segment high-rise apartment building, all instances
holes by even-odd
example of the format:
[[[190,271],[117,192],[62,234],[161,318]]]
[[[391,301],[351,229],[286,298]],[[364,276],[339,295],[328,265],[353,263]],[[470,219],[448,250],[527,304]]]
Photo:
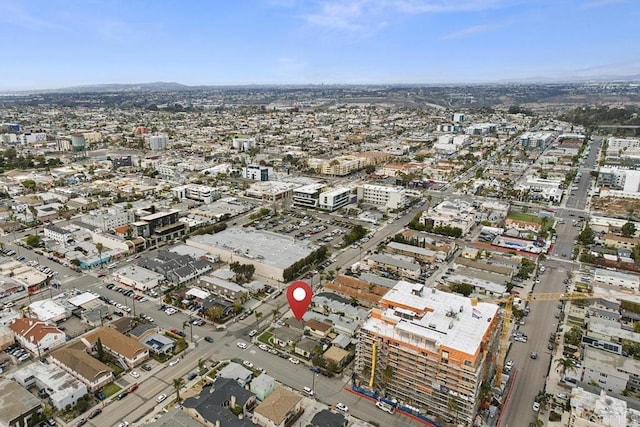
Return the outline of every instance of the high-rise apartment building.
[[[380,395],[419,409],[424,415],[448,414],[470,425],[478,410],[482,383],[490,384],[493,363],[491,355],[497,353],[500,337],[499,330],[498,305],[490,303],[472,304],[472,299],[459,295],[428,288],[423,285],[400,281],[382,298],[360,330],[359,341],[356,352],[356,375],[364,386],[368,385]],[[457,407],[457,414],[452,414],[451,407]]]

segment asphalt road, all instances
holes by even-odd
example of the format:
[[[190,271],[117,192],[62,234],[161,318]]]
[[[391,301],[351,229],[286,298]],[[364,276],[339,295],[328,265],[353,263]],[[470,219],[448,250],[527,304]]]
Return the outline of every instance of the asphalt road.
[[[557,322],[554,315],[559,312],[558,306],[559,302],[553,301],[531,301],[530,306],[530,313],[526,318],[526,323],[519,328],[528,338],[528,343],[514,342],[506,358],[512,360],[517,374],[510,394],[510,398],[503,413],[500,425],[502,427],[516,427],[527,426],[536,419],[536,414],[532,408],[535,397],[539,391],[544,390],[552,353],[547,347],[549,335],[556,330]],[[563,292],[565,288],[563,280],[567,278],[567,270],[559,268],[548,267],[545,273],[540,276],[540,283],[535,286],[534,293]],[[531,359],[531,352],[537,352],[538,356],[535,360]]]

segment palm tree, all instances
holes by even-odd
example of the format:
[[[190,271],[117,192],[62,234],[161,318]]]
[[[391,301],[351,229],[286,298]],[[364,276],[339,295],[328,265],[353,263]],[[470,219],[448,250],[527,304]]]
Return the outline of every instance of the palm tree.
[[[104,245],[101,243],[99,242],[95,244],[96,249],[98,252],[99,257],[99,261],[101,268],[103,267],[103,263],[102,260],[101,255],[104,249]]]
[[[280,307],[277,307],[272,310],[273,321],[277,320],[276,319],[280,314]]]
[[[177,399],[177,403],[180,404],[180,389],[185,385],[185,381],[184,378],[180,377],[179,378],[175,378],[173,381],[173,386],[176,392]]]
[[[200,375],[201,379],[201,383],[205,384],[204,383],[204,375],[206,372],[206,365],[205,361],[201,358],[199,358],[197,363],[198,367],[198,374]]]
[[[561,375],[568,371],[576,371],[576,367],[575,363],[572,359],[568,358],[560,358],[556,360],[556,367]]]

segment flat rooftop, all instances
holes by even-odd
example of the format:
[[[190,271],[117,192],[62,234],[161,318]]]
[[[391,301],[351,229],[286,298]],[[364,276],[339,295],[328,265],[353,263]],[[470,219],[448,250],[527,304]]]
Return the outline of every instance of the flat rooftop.
[[[437,351],[438,347],[443,346],[474,356],[493,323],[487,320],[497,317],[499,307],[495,304],[480,302],[473,307],[469,298],[400,280],[381,300],[381,304],[403,308],[402,314],[393,309],[385,309],[381,319],[371,318],[361,327],[375,335],[392,337],[397,340],[431,351]],[[415,316],[406,315],[411,311]],[[383,318],[388,318],[391,322],[386,322]]]
[[[247,230],[240,228],[230,228],[212,235],[208,234],[195,236],[187,240],[187,244],[191,241],[204,245],[231,252],[245,258],[257,260],[263,264],[283,269],[288,267],[297,261],[307,256],[319,247],[315,245],[293,240],[293,238],[262,230]]]

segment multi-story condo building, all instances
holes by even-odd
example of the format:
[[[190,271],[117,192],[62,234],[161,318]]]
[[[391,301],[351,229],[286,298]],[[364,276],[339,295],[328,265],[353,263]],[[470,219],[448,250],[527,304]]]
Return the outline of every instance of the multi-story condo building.
[[[187,199],[200,201],[206,204],[209,204],[220,198],[220,193],[213,187],[195,184],[190,184],[181,186],[172,189],[172,194],[177,198],[181,200]]]
[[[141,237],[145,239],[145,246],[148,248],[158,246],[159,244],[168,242],[182,236],[186,233],[186,224],[182,222],[178,221],[179,217],[179,211],[174,209],[164,212],[155,212],[155,208],[152,208],[150,213],[140,217],[138,221],[131,223],[133,237]]]
[[[108,208],[93,211],[89,214],[83,216],[81,220],[82,222],[98,228],[103,231],[110,230],[129,224],[135,220],[135,215],[134,211],[123,206],[116,205]]]
[[[153,151],[160,151],[166,149],[169,139],[167,135],[152,135],[154,136],[149,136],[148,140],[149,142],[149,148]]]
[[[370,184],[365,184],[357,188],[357,198],[364,203],[371,204],[393,210],[403,208],[407,203],[407,197],[406,190],[402,187],[394,187]]]
[[[378,307],[373,309],[370,317],[361,328],[356,353],[355,371],[360,380],[381,395],[397,400],[401,404],[409,404],[427,414],[451,414],[451,399],[456,402],[458,422],[471,424],[481,402],[480,393],[482,384],[489,381],[493,368],[491,360],[498,348],[500,320],[498,316],[498,306],[491,303],[472,304],[472,299],[426,287],[422,285],[400,281],[379,300]]]
[[[257,181],[269,181],[269,168],[265,166],[258,165],[250,165],[246,166],[243,170],[243,177],[249,179]]]

